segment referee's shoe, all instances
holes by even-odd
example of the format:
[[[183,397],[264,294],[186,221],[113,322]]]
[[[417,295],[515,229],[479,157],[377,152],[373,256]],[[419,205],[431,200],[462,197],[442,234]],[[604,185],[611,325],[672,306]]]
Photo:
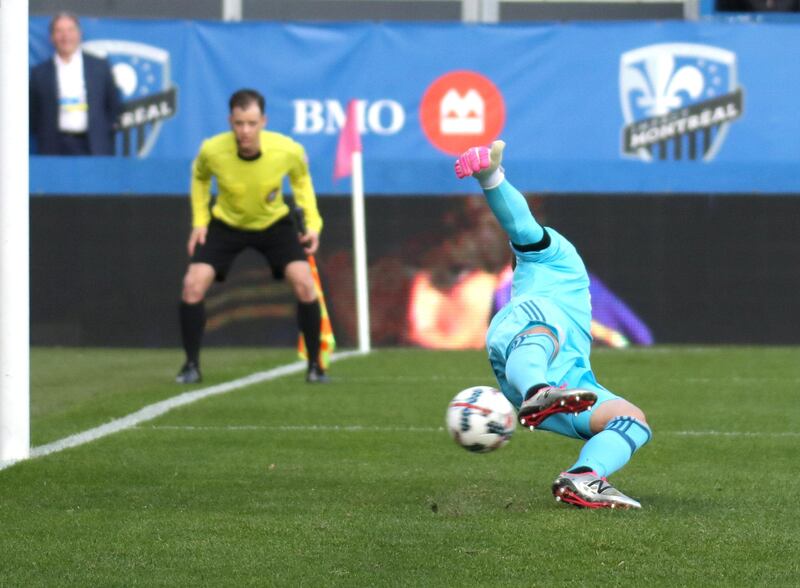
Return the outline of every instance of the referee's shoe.
[[[329,383],[331,379],[317,363],[310,363],[306,375],[306,382],[309,383],[316,384]]]
[[[198,364],[188,360],[183,366],[176,378],[175,382],[182,384],[194,384],[202,381],[201,373]]]

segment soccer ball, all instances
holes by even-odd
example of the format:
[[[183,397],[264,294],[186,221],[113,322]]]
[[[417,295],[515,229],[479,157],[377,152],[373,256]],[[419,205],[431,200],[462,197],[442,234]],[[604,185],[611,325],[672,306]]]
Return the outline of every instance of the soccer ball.
[[[489,386],[474,386],[461,391],[449,403],[446,414],[446,422],[449,433],[459,445],[471,452],[484,453],[500,448],[508,442],[516,425],[516,412],[512,405],[500,391]]]

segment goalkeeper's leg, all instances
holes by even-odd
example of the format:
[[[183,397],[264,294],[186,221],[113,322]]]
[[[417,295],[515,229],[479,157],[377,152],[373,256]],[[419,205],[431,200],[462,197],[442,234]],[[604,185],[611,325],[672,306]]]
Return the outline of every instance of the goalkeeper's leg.
[[[469,176],[475,177],[480,183],[491,209],[513,244],[518,247],[540,243],[545,236],[544,229],[535,219],[523,195],[506,180],[501,164],[505,142],[496,140],[490,147],[475,147],[463,153],[455,163],[456,177],[463,178]]]

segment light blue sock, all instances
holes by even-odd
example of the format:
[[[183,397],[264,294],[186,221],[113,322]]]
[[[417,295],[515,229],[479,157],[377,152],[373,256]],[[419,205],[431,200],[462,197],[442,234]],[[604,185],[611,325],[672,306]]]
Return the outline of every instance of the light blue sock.
[[[632,417],[622,416],[611,419],[603,430],[588,440],[581,450],[578,460],[568,471],[572,471],[579,468],[588,468],[598,473],[601,477],[605,477],[622,468],[630,459],[635,451],[647,443],[652,438],[651,430],[647,425]]]
[[[489,206],[502,227],[508,235],[512,243],[519,245],[535,244],[542,240],[545,230],[538,224],[533,215],[524,196],[511,184],[506,179],[496,187],[484,191]]]
[[[546,376],[546,371],[555,353],[555,345],[552,337],[543,333],[536,333],[517,337],[512,343],[513,349],[508,356],[505,368],[506,377],[510,385],[519,395],[517,406],[523,401],[526,393],[530,388],[538,384],[547,383]]]

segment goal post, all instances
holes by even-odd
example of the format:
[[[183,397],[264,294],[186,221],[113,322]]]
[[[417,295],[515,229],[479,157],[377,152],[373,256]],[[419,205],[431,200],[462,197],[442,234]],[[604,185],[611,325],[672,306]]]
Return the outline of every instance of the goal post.
[[[0,463],[28,458],[30,450],[30,423],[29,270],[28,77],[28,0],[0,0],[0,130],[0,244]]]

